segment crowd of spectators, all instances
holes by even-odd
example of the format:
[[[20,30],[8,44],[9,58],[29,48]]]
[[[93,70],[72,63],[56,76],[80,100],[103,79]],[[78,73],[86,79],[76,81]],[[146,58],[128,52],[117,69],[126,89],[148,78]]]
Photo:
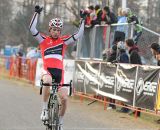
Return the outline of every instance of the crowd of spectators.
[[[101,9],[99,5],[94,6],[89,6],[87,11],[86,12],[86,23],[85,27],[88,28],[92,28],[96,25],[109,25],[113,24],[117,26],[114,30],[114,39],[112,44],[111,42],[111,47],[104,50],[102,54],[103,56],[103,60],[114,63],[126,63],[142,65],[142,61],[140,56],[139,54],[138,41],[140,37],[142,34],[142,27],[138,25],[142,25],[142,23],[136,15],[128,8],[123,8],[125,9],[119,8],[117,14],[116,16],[116,14],[110,7],[106,6],[102,8]],[[160,47],[158,43],[153,43],[150,47],[153,55],[154,55],[157,60],[158,65],[160,65]],[[129,39],[128,34],[129,27],[128,23],[134,26],[133,31],[133,37]],[[111,103],[110,105],[109,103],[108,109],[114,109],[116,108],[114,104],[112,103],[116,103],[114,99],[109,99]],[[127,107],[122,107],[120,111],[123,112],[128,113],[134,113],[134,111],[130,111]],[[138,111],[137,116],[140,116],[140,111]],[[84,10],[83,10],[81,11],[86,11]]]
[[[126,8],[118,8],[118,12],[117,13],[113,12],[113,10],[108,6],[106,6],[102,8],[98,5],[95,6],[95,7],[91,5],[86,10],[82,10],[81,9],[80,14],[86,14],[86,20],[85,27],[87,28],[91,28],[95,26],[96,25],[106,25],[117,24],[117,29],[115,30],[124,33],[125,37],[128,37],[128,26],[124,25],[123,26],[120,24],[126,23],[130,23],[134,24],[134,28],[133,39],[136,45],[137,45],[139,37],[141,36],[142,32],[142,28],[137,24],[142,25],[142,23],[139,18],[135,15],[135,13],[130,10],[132,9]]]
[[[99,25],[110,24],[108,25],[115,23],[117,23],[117,18],[114,12],[110,10],[111,9],[107,6],[105,6],[102,10],[99,5],[96,5],[95,7],[91,5],[92,6],[89,6],[87,10],[81,10],[80,14],[81,12],[81,14],[85,12],[86,16],[86,21],[85,26],[88,27],[94,27],[94,25]]]

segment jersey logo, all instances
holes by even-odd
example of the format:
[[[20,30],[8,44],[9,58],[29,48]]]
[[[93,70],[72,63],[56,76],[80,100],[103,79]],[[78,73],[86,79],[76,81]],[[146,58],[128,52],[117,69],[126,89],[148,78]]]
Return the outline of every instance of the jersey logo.
[[[51,39],[49,43],[48,41],[48,45],[52,45],[53,43]]]
[[[61,44],[56,46],[48,48],[44,51],[44,56],[55,55],[61,55],[62,57],[62,54],[63,44]]]

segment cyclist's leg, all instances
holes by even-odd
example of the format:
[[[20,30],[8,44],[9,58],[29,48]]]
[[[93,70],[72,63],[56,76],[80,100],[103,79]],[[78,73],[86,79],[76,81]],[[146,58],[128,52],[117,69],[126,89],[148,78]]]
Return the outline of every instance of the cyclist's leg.
[[[42,107],[41,120],[47,120],[48,118],[48,102],[50,87],[48,86],[43,86],[42,93]],[[43,70],[42,75],[42,79],[44,83],[50,83],[51,85],[52,81],[52,77],[51,76],[47,71]]]
[[[60,116],[64,116],[67,106],[68,90],[69,89],[65,87],[61,87],[60,89],[59,87],[59,96],[61,101],[61,105]]]
[[[59,90],[58,91],[61,102],[60,116],[60,124],[64,123],[63,122],[63,118],[65,114],[65,112],[67,108],[67,104],[68,92],[68,88],[66,87],[59,87]],[[64,71],[62,71],[62,78],[61,82],[63,85],[64,81]]]
[[[59,117],[59,125],[60,123],[59,129],[62,130],[63,130],[63,125],[62,127],[63,123],[63,118],[65,114],[67,107],[67,102],[68,92],[68,88],[64,87],[60,87],[62,88],[59,88],[59,93],[58,91],[61,102],[61,108],[59,112],[60,116]]]

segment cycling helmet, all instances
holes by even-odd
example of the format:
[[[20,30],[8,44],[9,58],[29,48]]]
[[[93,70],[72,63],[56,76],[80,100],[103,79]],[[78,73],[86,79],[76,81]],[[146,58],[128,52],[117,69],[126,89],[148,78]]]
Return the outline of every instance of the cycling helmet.
[[[53,18],[55,19],[50,20],[49,25],[49,27],[57,27],[61,29],[63,26],[63,21],[62,20],[58,18]]]

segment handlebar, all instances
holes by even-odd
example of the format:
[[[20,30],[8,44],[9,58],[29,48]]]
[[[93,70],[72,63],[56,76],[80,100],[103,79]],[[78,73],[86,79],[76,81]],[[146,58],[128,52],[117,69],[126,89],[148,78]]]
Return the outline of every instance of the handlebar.
[[[69,90],[69,96],[73,95],[72,94],[72,79],[69,84],[63,84],[52,82],[52,84],[47,83],[43,83],[43,80],[41,80],[40,85],[41,85],[40,94],[41,96],[42,92],[42,87],[45,86],[57,86],[55,87],[63,86],[61,87],[66,86],[67,88],[67,85],[70,89]]]

